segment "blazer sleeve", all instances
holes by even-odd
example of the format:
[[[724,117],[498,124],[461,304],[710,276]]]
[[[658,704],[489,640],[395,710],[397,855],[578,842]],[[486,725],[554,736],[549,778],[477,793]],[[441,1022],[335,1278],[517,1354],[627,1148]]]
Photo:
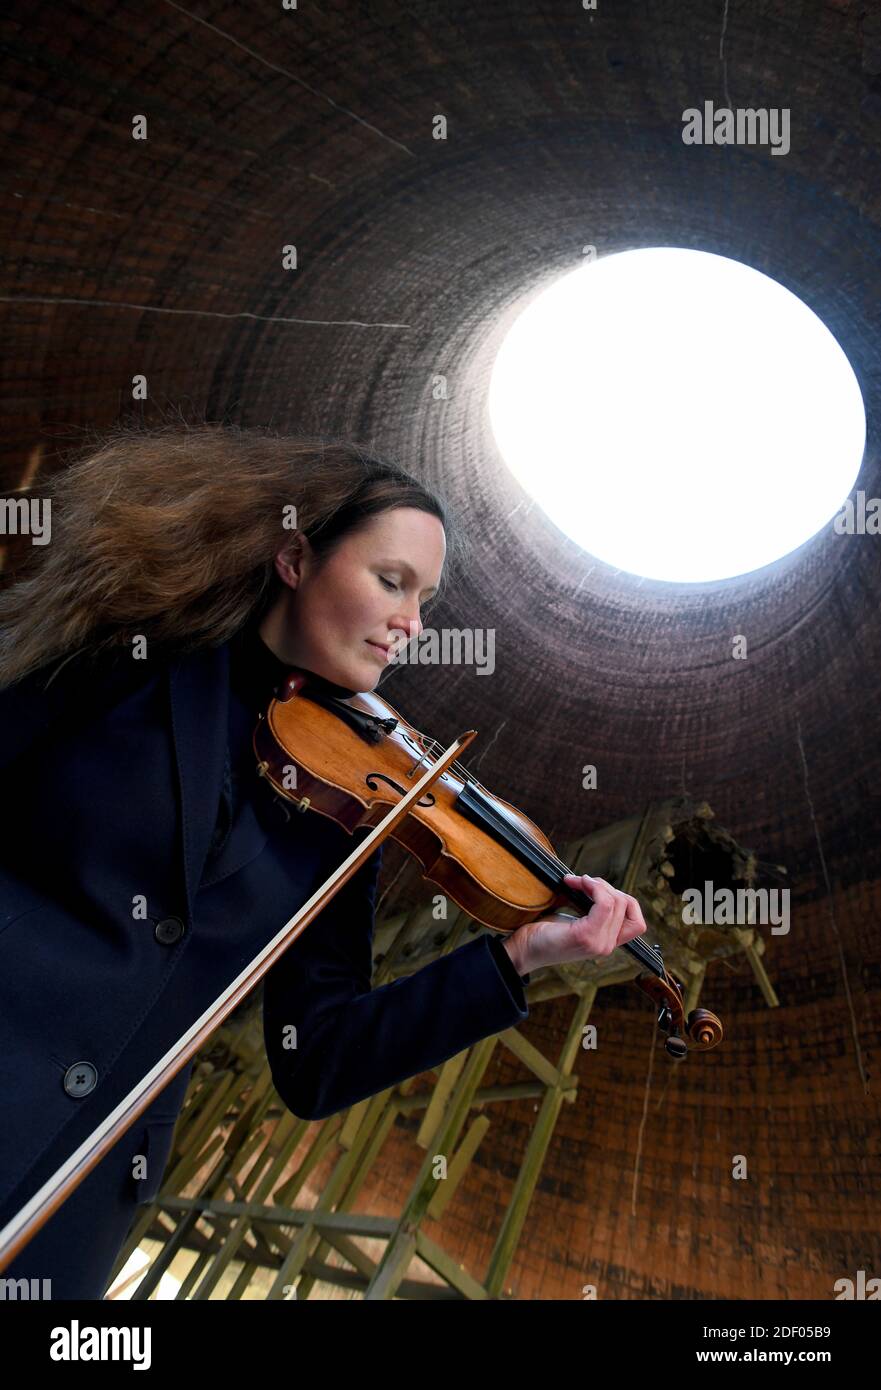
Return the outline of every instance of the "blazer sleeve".
[[[371,990],[372,946],[376,890],[382,855],[381,846],[267,973],[264,979],[263,1008],[264,1041],[274,1085],[285,1104],[297,1117],[321,1120],[412,1076],[434,1068],[480,1040],[519,1023],[529,1015],[523,987],[530,976],[519,976],[499,937],[486,933],[405,977]]]

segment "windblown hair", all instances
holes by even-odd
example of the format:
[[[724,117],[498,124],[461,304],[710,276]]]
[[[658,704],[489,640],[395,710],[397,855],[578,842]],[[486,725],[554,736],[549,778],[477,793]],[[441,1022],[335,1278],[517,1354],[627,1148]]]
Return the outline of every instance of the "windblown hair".
[[[39,487],[40,497],[51,500],[51,544],[32,547],[0,596],[0,690],[58,659],[116,648],[137,635],[172,655],[227,641],[252,617],[261,618],[283,585],[274,568],[274,557],[285,541],[294,544],[292,517],[313,548],[319,569],[342,538],[384,510],[410,506],[437,516],[447,532],[448,554],[442,586],[463,545],[451,532],[446,504],[396,463],[373,456],[352,442],[275,434],[261,427],[165,424],[149,430],[137,425],[118,425],[82,457],[66,464]]]

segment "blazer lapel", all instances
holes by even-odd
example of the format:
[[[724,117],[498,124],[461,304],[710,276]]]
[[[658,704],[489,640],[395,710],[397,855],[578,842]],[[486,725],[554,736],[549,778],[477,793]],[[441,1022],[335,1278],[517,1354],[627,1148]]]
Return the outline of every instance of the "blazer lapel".
[[[173,733],[180,799],[179,837],[184,875],[184,887],[188,924],[192,924],[193,906],[218,810],[225,756],[228,741],[229,655],[228,644],[217,647],[204,647],[177,660],[170,668],[170,692]]]

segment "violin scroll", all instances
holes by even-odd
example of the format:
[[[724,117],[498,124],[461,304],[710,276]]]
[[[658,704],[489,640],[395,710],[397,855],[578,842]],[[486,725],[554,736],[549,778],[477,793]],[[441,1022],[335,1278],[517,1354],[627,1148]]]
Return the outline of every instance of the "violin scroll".
[[[717,1015],[707,1009],[699,1008],[692,1010],[686,1018],[684,1013],[682,984],[665,970],[661,976],[648,973],[638,976],[634,982],[640,989],[661,1006],[657,1019],[658,1025],[666,1034],[665,1051],[676,1061],[684,1060],[690,1050],[703,1051],[716,1046],[723,1038],[723,1026]]]
[[[706,1050],[713,1047],[723,1038],[723,1027],[720,1019],[712,1012],[701,1007],[692,1011],[688,1016],[686,1023],[687,1032],[694,1042],[696,1050]]]

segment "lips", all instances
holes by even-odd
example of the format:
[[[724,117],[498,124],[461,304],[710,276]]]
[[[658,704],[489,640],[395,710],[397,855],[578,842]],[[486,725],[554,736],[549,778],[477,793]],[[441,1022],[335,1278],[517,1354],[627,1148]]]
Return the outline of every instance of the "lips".
[[[391,644],[379,644],[367,639],[367,643],[375,652],[379,653],[381,652],[387,660],[388,658],[388,654],[391,648]]]

